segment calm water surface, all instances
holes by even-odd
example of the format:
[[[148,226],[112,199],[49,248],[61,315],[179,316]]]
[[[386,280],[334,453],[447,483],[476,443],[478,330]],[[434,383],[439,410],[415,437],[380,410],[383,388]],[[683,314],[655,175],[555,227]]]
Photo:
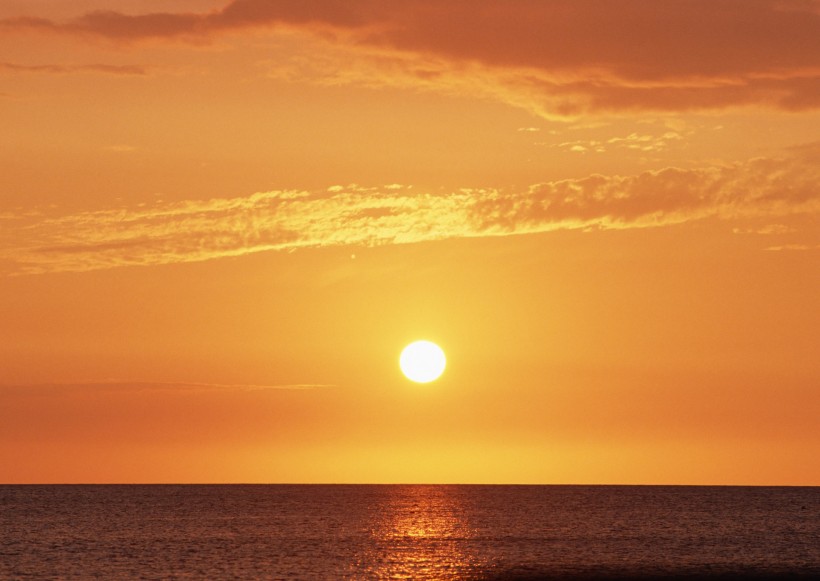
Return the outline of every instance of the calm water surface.
[[[550,486],[185,485],[171,486],[0,486],[0,579],[168,578],[361,579],[529,579],[611,577],[747,577],[820,578],[820,488],[780,487]]]

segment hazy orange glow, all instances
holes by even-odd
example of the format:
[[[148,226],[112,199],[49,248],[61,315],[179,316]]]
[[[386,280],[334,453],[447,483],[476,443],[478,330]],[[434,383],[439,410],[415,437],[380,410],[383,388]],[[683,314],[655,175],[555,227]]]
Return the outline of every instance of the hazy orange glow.
[[[820,307],[820,3],[815,0],[721,0],[679,1],[515,0],[510,2],[186,0],[0,0],[0,482],[444,482],[820,484]],[[447,372],[423,390],[405,379],[395,361],[402,348],[422,336],[447,348]]]

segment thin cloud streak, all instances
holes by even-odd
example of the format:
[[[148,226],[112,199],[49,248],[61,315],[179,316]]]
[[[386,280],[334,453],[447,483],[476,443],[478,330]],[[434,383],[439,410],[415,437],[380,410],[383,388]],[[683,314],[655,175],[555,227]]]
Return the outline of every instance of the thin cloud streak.
[[[390,185],[379,189],[337,185],[321,192],[289,191],[260,192],[246,197],[158,204],[146,207],[99,210],[52,217],[30,216],[8,222],[0,233],[0,261],[6,275],[90,270],[201,261],[265,251],[350,245],[403,244],[459,238],[517,235],[567,229],[603,229],[657,227],[710,217],[728,219],[758,216],[774,217],[820,211],[820,144],[793,150],[788,157],[755,159],[740,163],[692,169],[669,168],[628,176],[592,175],[584,178],[535,184],[523,191],[491,189],[466,189],[445,193],[420,192],[409,186]]]
[[[331,384],[295,384],[273,385],[247,384],[229,384],[190,382],[123,381],[108,380],[100,381],[59,383],[55,382],[35,384],[16,384],[0,385],[0,390],[7,394],[14,392],[23,395],[40,395],[78,390],[86,391],[93,390],[124,392],[153,391],[164,391],[176,393],[211,391],[267,391],[272,390],[299,391],[336,388]]]
[[[92,73],[118,75],[130,75],[143,76],[147,74],[147,70],[144,67],[136,65],[118,65],[98,64],[76,65],[58,65],[54,64],[34,65],[24,65],[6,62],[0,62],[0,73],[36,73],[59,74],[86,73]]]
[[[765,249],[768,251],[799,251],[816,250],[820,249],[820,245],[789,244],[787,245],[772,246]]]
[[[233,31],[282,28],[305,31],[360,53],[360,59],[337,59],[325,74],[368,84],[417,82],[421,86],[469,92],[476,85],[492,85],[482,91],[547,117],[571,117],[593,112],[680,111],[719,109],[743,106],[762,106],[791,111],[820,108],[820,2],[816,0],[667,0],[663,2],[587,0],[482,0],[446,2],[435,0],[397,0],[385,3],[368,0],[307,0],[303,1],[233,0],[222,9],[205,13],[160,13],[129,15],[113,11],[96,11],[64,23],[33,17],[0,20],[0,29],[106,39],[118,43],[172,40],[204,44]]]

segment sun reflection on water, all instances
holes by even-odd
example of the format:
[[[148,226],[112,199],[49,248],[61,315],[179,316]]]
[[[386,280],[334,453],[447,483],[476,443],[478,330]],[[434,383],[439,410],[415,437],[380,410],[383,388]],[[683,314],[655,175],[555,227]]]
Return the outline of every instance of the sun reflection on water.
[[[464,517],[463,496],[457,487],[439,486],[397,486],[386,488],[384,495],[373,509],[373,520],[371,528],[371,541],[365,552],[359,555],[356,563],[357,573],[366,578],[385,579],[408,579],[425,578],[446,579],[465,578],[485,569],[487,561],[472,550],[470,540],[476,536]]]

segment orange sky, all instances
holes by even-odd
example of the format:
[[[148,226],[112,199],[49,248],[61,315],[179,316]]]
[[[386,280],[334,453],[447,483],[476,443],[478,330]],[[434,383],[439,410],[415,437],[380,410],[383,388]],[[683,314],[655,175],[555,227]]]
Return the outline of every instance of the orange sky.
[[[816,0],[452,0],[278,0],[0,0],[0,482],[383,482],[820,484],[820,308],[820,3]],[[431,385],[412,384],[399,373],[398,355],[405,344],[420,338],[436,341],[448,353],[448,371]]]

